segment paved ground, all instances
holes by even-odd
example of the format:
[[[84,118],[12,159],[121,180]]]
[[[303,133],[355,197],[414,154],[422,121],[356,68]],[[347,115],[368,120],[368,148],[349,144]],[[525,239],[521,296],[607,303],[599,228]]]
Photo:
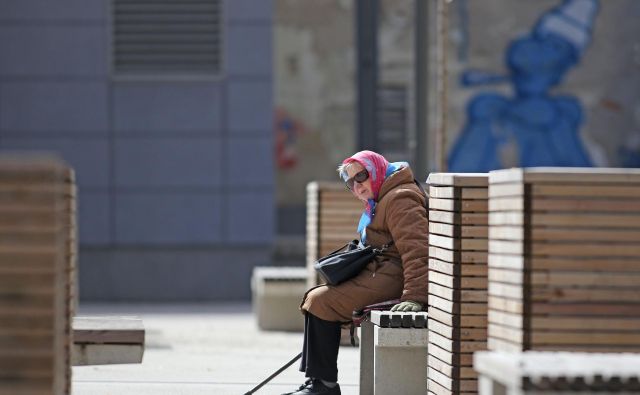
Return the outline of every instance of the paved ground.
[[[182,395],[243,394],[265,378],[300,352],[302,333],[264,332],[258,330],[249,304],[232,304],[168,305],[80,305],[79,315],[134,315],[142,317],[146,330],[146,350],[142,364],[90,366],[73,368],[73,395]],[[340,382],[343,395],[355,395],[358,391],[359,360],[357,348],[341,347],[339,354]],[[295,364],[256,393],[260,395],[279,394],[295,388],[305,380]]]

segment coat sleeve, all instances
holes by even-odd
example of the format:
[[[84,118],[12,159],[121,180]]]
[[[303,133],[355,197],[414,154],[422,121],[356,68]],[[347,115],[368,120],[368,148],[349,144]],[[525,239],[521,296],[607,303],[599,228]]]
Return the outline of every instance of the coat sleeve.
[[[386,222],[402,261],[404,280],[404,285],[401,300],[411,300],[419,302],[426,306],[428,290],[428,221],[424,201],[425,197],[420,192],[405,188],[395,191],[393,196],[387,207],[386,214]]]

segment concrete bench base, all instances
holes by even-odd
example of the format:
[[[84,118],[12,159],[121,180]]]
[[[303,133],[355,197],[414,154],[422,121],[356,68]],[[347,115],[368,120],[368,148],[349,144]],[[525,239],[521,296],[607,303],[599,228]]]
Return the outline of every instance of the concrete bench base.
[[[308,273],[305,268],[277,267],[256,267],[253,272],[252,283],[252,304],[258,327],[262,330],[285,331],[302,331],[304,327],[304,318],[299,309],[302,298],[305,292]]]
[[[141,319],[134,317],[74,317],[72,324],[74,344],[72,349],[71,362],[72,366],[141,363],[144,355],[145,330]]]
[[[392,313],[373,311],[371,321],[366,321],[361,324],[360,331],[360,395],[387,394],[424,394],[427,390],[427,357],[428,329],[424,328],[382,327],[378,325],[382,322],[387,322],[386,318]],[[394,313],[396,315],[404,315],[413,313]]]
[[[124,364],[141,363],[144,352],[144,346],[139,345],[91,344],[74,344],[72,351],[72,366],[95,365],[118,364]]]

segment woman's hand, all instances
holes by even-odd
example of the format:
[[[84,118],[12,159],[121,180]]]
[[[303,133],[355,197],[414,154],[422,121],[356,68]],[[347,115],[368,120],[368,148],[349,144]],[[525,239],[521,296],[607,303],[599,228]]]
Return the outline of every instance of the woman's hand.
[[[397,304],[392,307],[391,310],[393,312],[397,311],[404,312],[418,312],[422,310],[423,306],[418,302],[408,300]]]

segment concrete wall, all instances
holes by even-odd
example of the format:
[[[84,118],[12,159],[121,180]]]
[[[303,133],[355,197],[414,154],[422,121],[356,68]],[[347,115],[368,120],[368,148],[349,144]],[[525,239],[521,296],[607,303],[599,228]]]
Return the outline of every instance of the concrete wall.
[[[311,1],[275,0],[275,41],[274,46],[276,86],[275,91],[276,116],[277,172],[277,195],[279,227],[282,233],[300,235],[304,232],[305,188],[307,183],[314,180],[337,181],[336,167],[345,158],[357,150],[356,114],[357,82],[355,37],[356,5],[355,0],[327,0]],[[413,84],[414,0],[382,0],[379,6],[379,80],[382,87],[399,87],[406,90],[409,103],[407,122],[408,140],[414,140],[412,101],[414,97]],[[406,152],[384,152],[392,160],[410,160]],[[413,142],[407,140],[407,148]]]
[[[291,0],[275,0],[275,47],[276,105],[280,112],[283,127],[276,126],[276,135],[283,142],[282,161],[277,172],[277,200],[280,208],[290,207],[287,218],[302,218],[289,214],[304,208],[304,185],[311,180],[335,180],[334,164],[355,149],[355,77],[354,22],[355,2],[351,0],[321,0],[310,3]],[[577,98],[583,113],[581,126],[575,130],[595,166],[640,166],[640,99],[638,66],[640,57],[640,24],[636,23],[639,14],[640,2],[633,0],[599,0],[599,9],[592,26],[591,42],[585,49],[578,63],[567,71],[560,84],[551,90],[551,96],[563,95]],[[507,76],[506,49],[517,38],[531,31],[538,18],[564,1],[560,0],[455,0],[449,4],[448,64],[447,145],[444,152],[450,153],[467,120],[466,107],[473,96],[493,91],[508,96],[513,95],[513,87],[508,83],[470,87],[460,84],[461,74],[470,69],[479,69]],[[416,1],[382,0],[379,24],[379,58],[381,83],[413,84],[414,34],[413,8]],[[429,57],[429,103],[429,170],[436,170],[434,133],[436,129],[436,23],[435,1],[430,1]]]
[[[5,0],[0,3],[0,150],[55,150],[76,169],[79,189],[80,271],[80,291],[82,300],[133,300],[245,299],[250,297],[249,279],[252,266],[268,264],[275,230],[274,179],[272,144],[272,2],[267,0],[235,0],[224,2],[224,73],[219,79],[147,80],[119,80],[110,75],[110,29],[109,0],[60,0],[55,5],[46,0]]]

